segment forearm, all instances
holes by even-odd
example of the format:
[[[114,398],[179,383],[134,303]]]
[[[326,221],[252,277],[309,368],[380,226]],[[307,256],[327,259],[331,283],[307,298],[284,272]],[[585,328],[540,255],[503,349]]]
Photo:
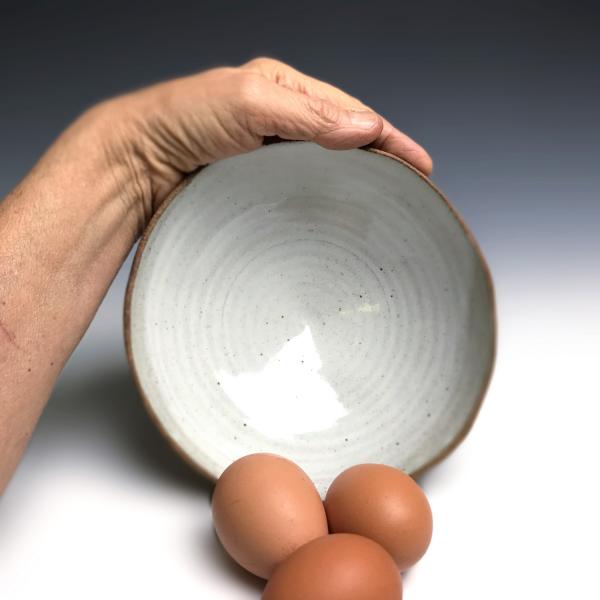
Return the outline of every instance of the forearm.
[[[106,126],[101,111],[95,110],[85,115],[63,134],[42,158],[34,169],[0,205],[0,490],[2,490],[15,467],[55,383],[56,377],[87,328],[102,298],[136,238],[145,219],[142,206],[136,199],[139,194],[131,177],[131,165],[107,151],[104,140]]]

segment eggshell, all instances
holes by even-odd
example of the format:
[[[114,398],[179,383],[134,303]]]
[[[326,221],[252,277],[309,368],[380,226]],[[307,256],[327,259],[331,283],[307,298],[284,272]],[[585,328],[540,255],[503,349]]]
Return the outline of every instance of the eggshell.
[[[313,483],[303,470],[291,461],[273,454],[253,454],[237,460],[225,470],[217,482],[212,499],[212,509],[214,525],[218,538],[232,558],[249,571],[263,578],[267,579],[277,565],[303,544],[328,533],[326,517],[322,501]]]
[[[325,507],[331,533],[343,532],[359,534],[375,540],[389,552],[402,571],[415,564],[425,553],[430,543],[432,535],[432,515],[429,503],[423,491],[412,478],[400,470],[389,466],[378,464],[365,464],[352,467],[340,474],[329,487],[325,501]]]
[[[301,547],[276,569],[263,592],[262,600],[402,600],[402,582],[400,573],[390,555],[377,543],[369,539],[351,534],[333,534],[313,541]]]

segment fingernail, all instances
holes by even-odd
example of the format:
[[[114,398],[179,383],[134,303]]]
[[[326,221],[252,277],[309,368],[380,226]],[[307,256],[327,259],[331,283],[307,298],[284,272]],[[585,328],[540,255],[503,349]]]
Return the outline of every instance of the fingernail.
[[[363,129],[371,129],[378,123],[379,119],[378,115],[371,111],[349,111],[349,119],[352,126]]]

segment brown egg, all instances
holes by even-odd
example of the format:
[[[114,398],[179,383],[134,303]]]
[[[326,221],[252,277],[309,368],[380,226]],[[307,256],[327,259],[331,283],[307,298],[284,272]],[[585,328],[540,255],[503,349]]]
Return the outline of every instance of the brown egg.
[[[380,545],[369,539],[351,534],[335,534],[317,539],[303,546],[295,552],[275,570],[264,591],[262,600],[402,600],[402,585],[401,576],[392,558]]]
[[[217,482],[212,499],[212,509],[214,525],[218,537],[226,550],[234,560],[249,571],[263,578],[268,578],[276,566],[302,545],[328,533],[326,517],[322,501],[313,483],[303,470],[291,461],[273,454],[252,454],[238,460],[225,470]]]
[[[389,466],[374,464],[365,464],[352,467],[343,472],[333,481],[326,495],[325,506],[331,533],[354,533],[373,539],[384,547],[393,557],[401,571],[415,564],[425,553],[431,540],[432,532],[432,515],[429,503],[423,491],[412,478],[400,470]]]

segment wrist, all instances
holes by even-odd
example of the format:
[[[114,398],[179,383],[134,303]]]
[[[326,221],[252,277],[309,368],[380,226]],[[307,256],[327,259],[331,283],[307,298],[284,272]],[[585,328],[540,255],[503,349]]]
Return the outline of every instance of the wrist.
[[[184,172],[176,168],[174,158],[165,152],[165,132],[168,128],[164,121],[170,107],[169,86],[159,85],[146,90],[110,99],[97,105],[85,113],[81,118],[83,130],[89,128],[95,132],[105,165],[110,170],[121,189],[120,200],[135,221],[139,232],[143,230],[158,207],[184,176]]]
[[[82,155],[85,165],[84,169],[91,174],[96,173],[103,181],[105,189],[101,195],[104,202],[114,205],[115,213],[119,213],[125,227],[137,238],[146,226],[154,211],[152,179],[149,174],[143,148],[143,137],[137,130],[138,120],[123,100],[116,98],[101,103],[88,110],[77,119],[65,133],[67,140],[73,147],[72,152]]]

